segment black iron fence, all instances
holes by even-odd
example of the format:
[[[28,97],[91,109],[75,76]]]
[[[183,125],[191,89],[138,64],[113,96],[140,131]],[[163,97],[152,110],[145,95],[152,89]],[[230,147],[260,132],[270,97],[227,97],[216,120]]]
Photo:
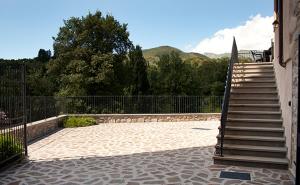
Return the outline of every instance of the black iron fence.
[[[59,115],[60,111],[61,108],[59,107],[60,103],[59,104],[58,98],[47,96],[31,96],[26,98],[27,104],[27,120],[28,122],[32,122],[36,121],[41,120]]]
[[[25,65],[15,64],[6,64],[0,63],[0,168],[4,166],[8,162],[20,159],[25,155],[27,155],[26,132],[26,126],[25,105],[26,107],[25,95],[26,91],[25,90]]]
[[[241,51],[238,52],[238,56],[239,62],[244,63],[262,62],[271,62],[273,58],[272,50],[272,46],[269,50],[265,50],[261,51],[257,50]]]
[[[63,114],[153,114],[176,113],[217,113],[221,112],[222,101],[222,97],[214,96],[93,96],[71,97],[54,97],[37,96],[33,97],[27,97],[27,116],[28,122],[31,122]]]

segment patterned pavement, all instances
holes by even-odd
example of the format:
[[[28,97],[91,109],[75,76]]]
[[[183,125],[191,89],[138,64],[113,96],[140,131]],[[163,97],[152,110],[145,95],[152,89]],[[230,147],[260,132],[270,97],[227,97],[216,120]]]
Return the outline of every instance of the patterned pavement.
[[[209,121],[201,122],[151,123],[129,123],[103,124],[90,127],[63,129],[54,134],[34,143],[29,146],[29,160],[14,166],[5,171],[0,174],[0,185],[5,184],[15,185],[24,184],[28,185],[39,184],[72,185],[87,184],[104,185],[108,184],[129,185],[154,184],[161,185],[220,185],[218,184],[231,185],[239,184],[288,185],[293,184],[290,176],[288,172],[283,170],[275,170],[255,168],[214,165],[212,160],[219,122]],[[250,172],[252,181],[246,181],[218,178],[221,170],[244,172]]]

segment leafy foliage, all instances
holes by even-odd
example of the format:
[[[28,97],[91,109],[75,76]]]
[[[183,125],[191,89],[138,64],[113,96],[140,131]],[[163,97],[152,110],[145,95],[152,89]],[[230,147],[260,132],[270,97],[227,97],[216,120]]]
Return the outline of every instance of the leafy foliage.
[[[143,51],[140,46],[134,46],[130,40],[126,24],[119,23],[113,16],[109,15],[104,16],[98,11],[93,14],[89,13],[87,16],[79,18],[73,17],[65,21],[54,40],[54,55],[52,56],[50,50],[40,49],[36,58],[31,59],[11,60],[6,60],[0,59],[0,63],[26,63],[27,96],[84,96],[107,95],[176,95],[219,96],[223,95],[228,61],[228,58],[215,59],[211,59],[203,55],[195,53],[186,53],[174,48],[168,46],[164,46]],[[80,102],[76,102],[77,107],[84,106]]]
[[[198,53],[187,53],[180,50],[176,48],[168,46],[162,46],[158,47],[144,50],[143,53],[143,54],[145,58],[150,64],[154,64],[158,61],[160,56],[164,55],[168,55],[173,52],[178,53],[181,59],[185,61],[187,60],[196,61],[200,63],[203,61],[205,61],[210,58]]]
[[[132,95],[145,95],[149,94],[150,85],[149,84],[147,72],[147,65],[146,61],[143,56],[142,50],[140,46],[136,46],[131,49],[129,53],[129,60],[127,63],[127,67],[128,81],[129,85],[127,89],[125,89],[125,94]]]
[[[0,135],[0,155],[4,160],[9,158],[10,157],[15,156],[22,153],[22,147],[21,143],[12,137],[13,136],[7,135]]]
[[[64,127],[68,128],[79,127],[84,127],[89,126],[96,125],[96,120],[94,118],[88,117],[71,117],[67,118],[64,122]]]
[[[126,57],[127,52],[131,48],[132,44],[129,39],[129,35],[126,24],[122,25],[110,15],[102,16],[101,12],[98,11],[94,14],[89,13],[86,17],[78,18],[72,18],[66,21],[64,26],[60,28],[60,30],[56,38],[54,38],[54,59],[49,62],[48,71],[52,76],[59,76],[55,79],[55,83],[60,87],[58,94],[63,96],[70,95],[74,96],[85,95],[110,94],[120,94],[122,91],[123,82],[122,77],[123,61]]]
[[[218,96],[223,94],[225,78],[226,77],[227,63],[228,59],[220,59],[203,61],[202,63],[197,63],[189,61],[183,61],[180,57],[179,53],[173,52],[169,54],[161,56],[155,66],[150,66],[148,71],[149,73],[149,79],[152,93],[158,95],[216,95]]]

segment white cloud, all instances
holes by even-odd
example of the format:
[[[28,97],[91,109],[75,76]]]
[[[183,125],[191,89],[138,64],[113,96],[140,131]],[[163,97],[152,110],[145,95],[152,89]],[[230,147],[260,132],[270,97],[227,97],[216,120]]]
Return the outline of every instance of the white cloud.
[[[263,17],[259,14],[251,18],[242,25],[232,28],[228,28],[221,30],[217,31],[212,37],[204,39],[191,51],[201,53],[214,53],[216,54],[227,53],[231,51],[232,42],[233,40],[233,36],[235,36],[237,43],[238,49],[241,50],[245,49],[246,50],[259,50],[268,49],[271,45],[271,40],[273,37],[273,25],[272,27],[273,17],[269,16]]]

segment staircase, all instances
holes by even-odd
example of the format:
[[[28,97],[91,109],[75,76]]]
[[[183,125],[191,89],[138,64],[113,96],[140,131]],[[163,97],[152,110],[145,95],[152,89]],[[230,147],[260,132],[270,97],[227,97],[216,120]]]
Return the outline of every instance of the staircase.
[[[220,151],[221,134],[217,135],[218,143],[216,146],[216,154],[213,161],[217,164],[237,165],[259,167],[287,169],[288,167],[288,160],[286,159],[287,151],[285,144],[284,128],[282,126],[282,122],[281,113],[276,84],[273,67],[272,63],[238,63],[233,66],[231,86],[227,118],[223,142],[223,156],[218,155]]]

